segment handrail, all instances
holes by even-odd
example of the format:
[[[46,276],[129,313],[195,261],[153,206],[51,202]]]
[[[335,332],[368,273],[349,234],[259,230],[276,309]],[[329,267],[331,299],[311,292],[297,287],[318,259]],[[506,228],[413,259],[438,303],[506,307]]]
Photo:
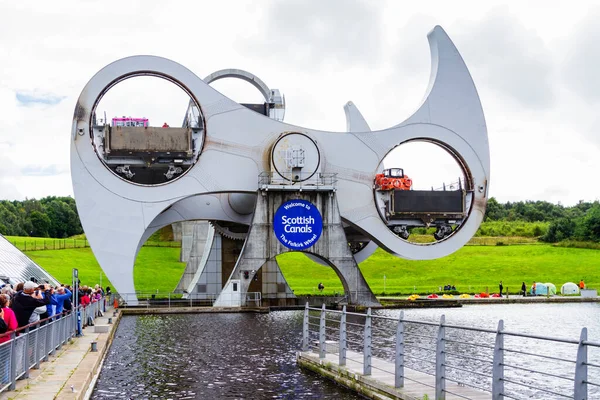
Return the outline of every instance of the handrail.
[[[348,343],[363,350],[363,374],[369,376],[373,367],[372,359],[377,356],[383,361],[394,360],[395,370],[395,388],[403,387],[405,379],[411,381],[404,373],[405,357],[414,360],[406,368],[416,365],[417,370],[435,377],[435,398],[441,398],[452,391],[446,389],[446,381],[458,383],[491,393],[493,398],[521,398],[524,394],[520,386],[563,397],[573,397],[563,393],[570,384],[575,398],[588,398],[588,387],[599,385],[588,378],[588,367],[600,368],[600,362],[588,362],[588,347],[600,347],[600,342],[587,341],[587,328],[583,328],[579,340],[510,331],[504,329],[504,321],[499,321],[497,330],[446,323],[443,315],[439,322],[405,319],[403,311],[398,318],[371,314],[371,308],[365,313],[347,312],[345,307],[341,310],[311,307],[306,303],[303,327],[303,351],[310,351],[310,343],[314,341],[320,358],[325,358],[327,353],[339,354],[339,366],[345,365]],[[507,337],[531,339],[553,344],[575,345],[576,360],[569,359],[566,348],[560,353],[556,353],[556,347],[548,347],[535,353],[521,350],[516,342],[510,342],[511,348],[506,348],[503,341]],[[457,336],[456,331],[482,333],[494,335],[495,342],[484,343],[485,337],[470,335],[466,337]],[[518,371],[525,371],[531,374],[532,384],[513,379]],[[554,367],[550,370],[529,361],[534,357],[541,363],[545,359],[552,359]],[[428,327],[425,331],[416,329],[406,330],[406,324]],[[356,322],[346,322],[348,316],[358,317]],[[557,386],[549,378],[566,381]],[[505,363],[505,353],[515,354]],[[312,318],[321,320],[320,324],[308,322]],[[452,356],[452,363],[446,363],[446,355]],[[348,334],[357,336],[355,340],[348,340]],[[489,379],[482,388],[482,378]],[[437,331],[437,336],[430,330],[433,326]],[[460,374],[460,381],[455,378],[456,373]],[[337,342],[334,331],[339,331]],[[505,383],[517,385],[506,387]],[[431,364],[424,368],[422,363]],[[505,377],[505,369],[510,370]],[[468,361],[476,364],[469,366]],[[452,334],[448,335],[447,328]]]
[[[6,336],[10,336],[14,332],[19,333],[24,331],[33,327],[37,327],[43,323],[50,322],[55,319],[61,318],[72,313],[73,310],[67,310],[69,311],[64,311],[59,314],[55,314],[52,316],[44,318],[32,323],[25,325],[14,330],[11,330],[0,334],[0,339]],[[85,306],[79,305],[77,306],[77,310],[86,308]],[[90,304],[98,303],[100,300]]]
[[[23,378],[29,378],[29,370],[39,368],[41,361],[48,361],[48,356],[52,355],[79,332],[79,326],[87,326],[88,317],[97,318],[99,311],[106,312],[106,298],[104,297],[84,307],[80,305],[72,309],[18,328],[0,335],[0,338],[10,337],[10,339],[0,344],[0,353],[4,357],[0,358],[0,363],[6,363],[6,374],[0,374],[0,392],[16,389],[16,380]]]

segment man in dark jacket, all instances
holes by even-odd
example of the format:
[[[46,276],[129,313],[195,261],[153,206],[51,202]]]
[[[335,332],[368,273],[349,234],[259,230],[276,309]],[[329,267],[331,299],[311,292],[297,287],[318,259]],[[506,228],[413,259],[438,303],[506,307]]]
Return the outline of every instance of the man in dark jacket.
[[[20,327],[28,325],[28,322],[34,309],[40,306],[46,305],[50,303],[50,296],[47,290],[41,293],[34,294],[35,289],[39,286],[30,280],[24,283],[23,291],[17,293],[14,298],[11,306],[17,319],[18,325]]]

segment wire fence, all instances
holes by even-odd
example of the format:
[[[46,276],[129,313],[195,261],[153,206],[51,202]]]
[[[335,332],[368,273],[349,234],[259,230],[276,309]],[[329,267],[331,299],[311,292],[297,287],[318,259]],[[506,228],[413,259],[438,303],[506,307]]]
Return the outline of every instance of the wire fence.
[[[32,239],[30,240],[24,238],[20,240],[14,239],[9,241],[17,248],[22,251],[56,250],[84,248],[89,248],[90,246],[89,242],[85,239],[55,239],[51,238],[47,239]],[[148,241],[143,245],[146,247],[156,247],[179,248],[181,247],[181,243],[172,241]]]
[[[50,238],[46,239],[40,238],[34,238],[30,239],[24,237],[17,239],[9,239],[12,244],[17,248],[22,251],[57,250],[83,248],[89,248],[91,244],[85,239],[71,239],[67,238],[63,239]],[[493,246],[512,245],[535,244],[544,244],[539,242],[538,243],[536,238],[524,237],[474,237],[466,244],[476,246]],[[181,248],[181,242],[177,241],[146,241],[143,246],[149,247]],[[408,240],[418,243],[426,243],[434,241],[433,236],[423,234],[421,235],[412,235]]]

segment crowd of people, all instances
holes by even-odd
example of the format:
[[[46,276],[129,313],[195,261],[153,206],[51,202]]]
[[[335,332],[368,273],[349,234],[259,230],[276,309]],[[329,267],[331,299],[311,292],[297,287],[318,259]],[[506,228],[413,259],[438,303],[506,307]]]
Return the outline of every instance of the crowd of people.
[[[62,285],[39,284],[31,280],[13,285],[7,283],[0,287],[0,334],[13,331],[29,325],[31,330],[49,320],[60,317],[72,311],[76,295],[70,285]],[[78,299],[77,303],[84,307],[101,300],[105,294],[110,296],[110,286],[105,289],[96,284],[95,287],[81,286],[78,291]],[[0,335],[0,340],[0,344],[10,340],[10,335]]]

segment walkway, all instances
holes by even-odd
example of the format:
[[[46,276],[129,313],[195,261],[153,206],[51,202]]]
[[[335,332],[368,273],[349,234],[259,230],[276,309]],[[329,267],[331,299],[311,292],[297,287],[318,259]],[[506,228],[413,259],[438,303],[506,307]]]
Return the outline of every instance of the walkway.
[[[83,336],[74,338],[71,342],[65,345],[53,356],[49,356],[49,362],[41,362],[39,370],[31,369],[29,378],[17,381],[17,387],[15,391],[7,391],[0,394],[0,400],[25,399],[83,399],[94,377],[99,371],[100,365],[113,337],[120,314],[113,318],[113,308],[108,306],[104,317],[95,318],[95,326],[89,326],[83,329]],[[97,352],[90,352],[93,340],[97,342]],[[115,324],[107,324],[110,316]]]
[[[395,363],[372,357],[372,375],[363,375],[363,354],[347,350],[347,357],[346,366],[339,367],[339,355],[327,353],[325,359],[319,359],[319,352],[298,352],[297,360],[300,366],[312,370],[318,367],[320,375],[326,375],[322,369],[328,370],[329,374],[328,378],[332,379],[345,386],[349,387],[370,398],[420,400],[424,398],[435,399],[435,377],[430,375],[406,368],[404,370],[405,376],[404,387],[400,389],[394,388],[395,378]],[[466,398],[476,400],[484,399],[489,400],[491,395],[485,392],[450,382],[446,382],[446,399],[450,400]],[[358,381],[361,385],[354,385]],[[367,392],[360,391],[365,388]],[[458,396],[450,393],[456,393]]]

